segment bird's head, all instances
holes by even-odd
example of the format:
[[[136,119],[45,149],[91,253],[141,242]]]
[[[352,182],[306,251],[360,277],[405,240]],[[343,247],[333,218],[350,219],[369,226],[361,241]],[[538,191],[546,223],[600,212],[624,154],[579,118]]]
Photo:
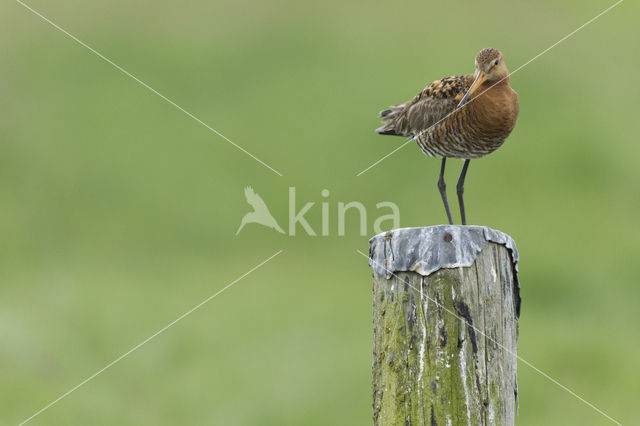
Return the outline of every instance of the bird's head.
[[[504,62],[502,54],[499,50],[491,48],[485,48],[478,53],[475,59],[475,67],[474,80],[471,86],[458,105],[460,107],[475,95],[479,88],[486,84],[495,84],[508,78],[509,72]]]

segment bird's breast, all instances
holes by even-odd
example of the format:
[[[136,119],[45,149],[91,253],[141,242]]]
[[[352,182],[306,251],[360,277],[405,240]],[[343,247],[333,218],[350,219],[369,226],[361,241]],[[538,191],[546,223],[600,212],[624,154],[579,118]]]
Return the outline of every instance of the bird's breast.
[[[511,132],[515,126],[519,111],[518,94],[507,85],[501,86],[499,85],[488,90],[469,105],[473,123],[477,128],[478,136],[488,136],[502,138],[503,141]]]
[[[414,139],[426,155],[468,159],[482,157],[494,151],[500,147],[514,128],[519,110],[517,93],[506,84],[496,86],[492,88],[479,88],[480,95],[446,117],[444,121],[423,132],[419,133]]]

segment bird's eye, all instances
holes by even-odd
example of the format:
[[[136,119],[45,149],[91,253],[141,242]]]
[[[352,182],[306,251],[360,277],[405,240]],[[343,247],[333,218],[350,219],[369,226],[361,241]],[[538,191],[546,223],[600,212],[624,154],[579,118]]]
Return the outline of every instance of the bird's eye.
[[[496,59],[494,62],[494,65],[498,65],[499,61],[499,60]]]

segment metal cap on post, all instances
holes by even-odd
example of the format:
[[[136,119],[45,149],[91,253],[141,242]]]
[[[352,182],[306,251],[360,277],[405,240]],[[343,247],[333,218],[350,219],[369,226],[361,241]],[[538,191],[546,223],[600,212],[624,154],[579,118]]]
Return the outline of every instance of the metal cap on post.
[[[520,300],[517,273],[518,253],[513,240],[502,232],[479,226],[440,225],[429,227],[396,229],[376,236],[370,240],[369,262],[373,269],[373,425],[513,425],[517,404],[516,356]]]

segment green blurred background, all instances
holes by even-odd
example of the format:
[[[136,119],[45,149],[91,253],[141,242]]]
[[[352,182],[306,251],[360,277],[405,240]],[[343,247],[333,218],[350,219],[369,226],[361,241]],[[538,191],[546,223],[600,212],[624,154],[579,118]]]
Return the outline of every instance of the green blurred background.
[[[411,144],[359,177],[355,175],[404,141],[374,134],[379,109],[409,99],[432,80],[448,75],[473,72],[473,56],[483,47],[499,47],[512,71],[613,3],[600,1],[478,2],[248,1],[228,0],[180,2],[128,1],[92,2],[31,0],[30,5],[284,174],[277,176],[15,2],[0,4],[0,424],[17,424],[193,306],[279,250],[285,252],[34,419],[29,424],[365,425],[371,423],[371,271],[357,249],[366,252],[378,201],[393,201],[401,208],[401,227],[440,224],[446,219],[435,184],[439,165]],[[520,96],[520,119],[508,142],[491,156],[471,163],[465,192],[471,223],[491,226],[512,235],[519,247],[523,303],[518,354],[625,425],[640,419],[638,242],[640,203],[638,88],[639,4],[628,0],[514,75],[511,83]],[[605,418],[521,362],[519,425],[610,425]],[[299,202],[315,201],[307,220],[319,232],[321,190],[330,189],[331,236],[309,237],[300,227],[295,238],[252,224],[235,236],[242,217],[249,210],[242,189],[252,184],[283,227],[288,221],[287,187],[295,185]],[[338,236],[335,221],[339,202],[360,201],[369,209],[368,236],[360,236],[356,214],[350,215],[346,236]],[[451,160],[447,176],[452,191],[461,163]]]

